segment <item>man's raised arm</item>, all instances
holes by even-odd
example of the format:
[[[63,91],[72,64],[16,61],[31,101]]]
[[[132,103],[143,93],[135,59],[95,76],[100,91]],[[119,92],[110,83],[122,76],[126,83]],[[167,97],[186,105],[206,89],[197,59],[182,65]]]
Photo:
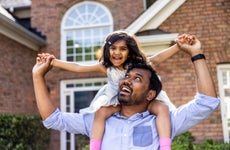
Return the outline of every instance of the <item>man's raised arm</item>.
[[[189,42],[184,42],[182,38],[182,42],[179,38],[177,41],[177,42],[182,50],[189,54],[194,65],[197,81],[197,89],[199,93],[204,94],[208,96],[217,97],[215,90],[215,88],[207,65],[205,59],[205,57],[201,48],[201,44],[200,41],[194,36],[188,35],[184,37],[184,38],[193,40],[192,41],[192,44],[185,44]]]
[[[41,116],[44,121],[48,116],[54,112],[56,108],[55,107],[51,101],[47,88],[45,81],[45,75],[50,69],[50,63],[52,58],[51,57],[46,59],[47,60],[41,60],[41,58],[37,56],[36,63],[33,68],[32,72],[33,76],[33,80],[35,95],[38,108]]]

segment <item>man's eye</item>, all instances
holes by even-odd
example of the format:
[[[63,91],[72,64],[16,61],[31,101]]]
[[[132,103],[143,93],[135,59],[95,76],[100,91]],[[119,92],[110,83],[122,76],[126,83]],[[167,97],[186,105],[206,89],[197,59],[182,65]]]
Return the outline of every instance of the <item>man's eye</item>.
[[[141,78],[140,77],[136,77],[135,80],[136,81],[141,81]]]

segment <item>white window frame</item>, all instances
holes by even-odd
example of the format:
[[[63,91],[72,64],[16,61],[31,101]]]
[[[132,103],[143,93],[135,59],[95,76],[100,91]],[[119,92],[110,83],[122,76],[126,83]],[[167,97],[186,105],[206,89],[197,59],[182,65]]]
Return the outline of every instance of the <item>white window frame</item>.
[[[224,142],[229,143],[230,141],[230,134],[229,136],[230,127],[228,125],[230,122],[228,119],[230,116],[230,108],[229,110],[230,102],[229,104],[230,99],[229,97],[225,97],[224,94],[224,89],[228,87],[224,86],[223,82],[223,78],[222,74],[225,70],[226,71],[230,73],[230,64],[219,64],[221,65],[217,65],[217,71],[218,83],[219,91],[221,102],[221,110],[222,124],[223,130]],[[228,85],[230,82],[228,77],[228,79]],[[230,84],[229,86],[228,88],[230,88]],[[228,104],[227,102],[228,100]]]
[[[68,112],[74,113],[74,92],[79,91],[77,92],[84,91],[95,91],[100,89],[103,85],[107,83],[107,78],[90,78],[86,79],[82,79],[68,80],[64,80],[60,82],[61,100],[60,105],[61,103],[61,111],[63,112],[67,112],[68,109]],[[60,142],[61,146],[61,150],[66,150],[67,137],[67,133],[65,132],[61,132]],[[75,136],[74,134],[70,134],[70,141],[69,139],[70,145],[70,150],[75,150]],[[84,85],[81,87],[71,87],[69,88],[65,87],[69,84],[80,84]],[[101,85],[95,86],[95,85],[88,87],[90,86],[84,86],[85,85],[88,83],[93,83],[101,82]],[[66,97],[69,96],[70,100],[70,105],[67,105],[66,102]]]
[[[79,3],[73,6],[67,11],[63,17],[61,24],[61,50],[60,54],[61,60],[67,61],[66,60],[67,56],[66,55],[66,48],[67,50],[66,43],[66,32],[69,31],[73,31],[87,29],[93,28],[91,29],[102,27],[109,27],[109,31],[110,30],[108,33],[112,32],[114,27],[113,26],[113,20],[112,15],[108,8],[101,4],[97,2],[89,1],[85,1],[80,3]],[[68,28],[65,27],[65,22],[72,11],[73,11],[78,7],[82,5],[90,5],[88,4],[93,4],[100,8],[104,10],[109,19],[109,23],[104,23],[95,25],[81,26],[76,26]],[[92,64],[98,61],[87,61],[82,63],[87,64]],[[102,42],[105,40],[105,37],[103,37]],[[105,36],[107,36],[106,34]],[[81,63],[80,61],[79,63]]]

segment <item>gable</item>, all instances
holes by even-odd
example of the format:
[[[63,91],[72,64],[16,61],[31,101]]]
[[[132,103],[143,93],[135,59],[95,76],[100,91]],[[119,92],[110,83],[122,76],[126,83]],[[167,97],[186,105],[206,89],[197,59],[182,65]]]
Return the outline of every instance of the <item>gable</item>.
[[[136,34],[141,46],[144,50],[147,55],[153,55],[153,54],[158,52],[163,49],[168,48],[174,40],[178,37],[179,33],[164,33],[150,34],[139,36],[138,33],[148,31],[158,30],[156,29],[186,1],[184,0],[177,1],[167,0],[159,0],[161,1],[157,1],[151,6],[140,16],[131,24],[125,30],[133,34]]]
[[[185,2],[185,0],[174,1],[168,0],[159,0],[161,1],[157,1],[150,7],[140,16],[131,24],[125,29],[134,35],[135,33],[147,30],[157,29],[163,22]]]

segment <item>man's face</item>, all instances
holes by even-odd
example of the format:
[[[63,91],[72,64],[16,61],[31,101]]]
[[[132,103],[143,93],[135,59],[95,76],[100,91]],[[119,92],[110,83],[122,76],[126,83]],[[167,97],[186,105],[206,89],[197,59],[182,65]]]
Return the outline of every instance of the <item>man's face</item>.
[[[121,105],[127,105],[125,106],[132,105],[138,105],[144,103],[146,103],[148,93],[150,90],[148,89],[151,75],[150,71],[143,69],[139,68],[135,68],[131,70],[127,73],[124,79],[122,79],[119,83],[119,88],[118,99]]]

